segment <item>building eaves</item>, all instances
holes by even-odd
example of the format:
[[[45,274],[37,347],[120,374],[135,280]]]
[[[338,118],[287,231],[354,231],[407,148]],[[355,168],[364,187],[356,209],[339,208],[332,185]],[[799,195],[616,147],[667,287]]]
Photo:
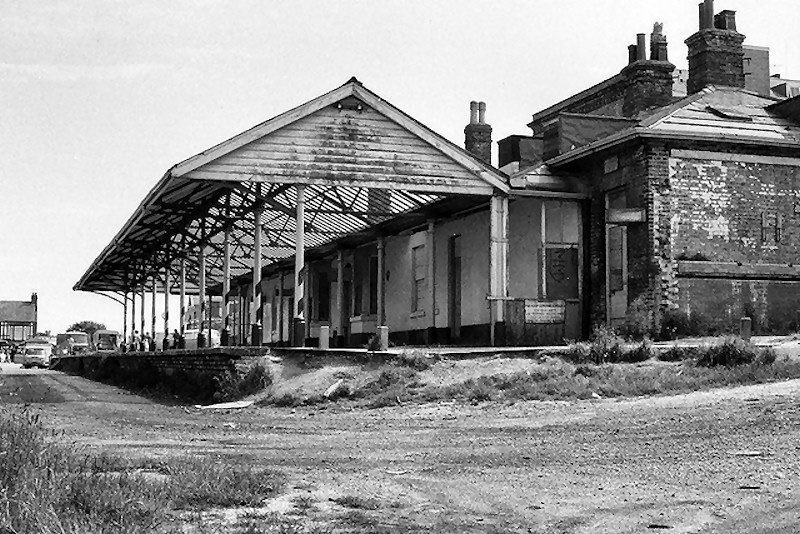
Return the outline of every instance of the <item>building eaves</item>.
[[[625,76],[620,73],[597,84],[585,90],[559,102],[532,115],[532,119],[527,126],[532,128],[535,124],[539,123],[575,103],[599,92],[603,91],[612,86],[624,80]]]

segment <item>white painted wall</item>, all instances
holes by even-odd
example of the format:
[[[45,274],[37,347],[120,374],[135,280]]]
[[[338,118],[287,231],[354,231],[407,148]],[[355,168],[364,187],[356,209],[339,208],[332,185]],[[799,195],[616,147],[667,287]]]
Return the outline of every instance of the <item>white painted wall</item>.
[[[437,223],[435,230],[436,250],[436,303],[438,311],[436,315],[436,328],[447,328],[449,324],[448,310],[449,284],[448,276],[449,260],[449,241],[452,236],[461,235],[461,277],[462,283],[461,300],[461,326],[487,324],[489,320],[489,303],[486,299],[489,289],[489,267],[490,221],[488,209],[459,219]]]
[[[508,260],[509,282],[509,296],[515,298],[537,299],[540,295],[541,251],[542,247],[541,230],[542,199],[514,199],[509,202],[509,245]]]

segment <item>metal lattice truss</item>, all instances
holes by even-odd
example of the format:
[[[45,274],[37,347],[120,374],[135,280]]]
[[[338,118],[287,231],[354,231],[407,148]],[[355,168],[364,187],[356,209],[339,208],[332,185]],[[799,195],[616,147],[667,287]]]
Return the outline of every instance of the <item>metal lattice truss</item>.
[[[206,264],[206,288],[220,285],[225,276],[225,250],[228,243],[230,278],[244,277],[253,270],[256,214],[261,228],[261,265],[266,266],[293,258],[296,248],[297,186],[304,186],[304,251],[335,249],[339,241],[357,236],[364,240],[378,237],[386,225],[408,228],[425,223],[432,207],[454,198],[485,199],[498,189],[508,191],[505,176],[423,126],[367,90],[355,78],[342,87],[264,123],[173,167],[159,182],[75,286],[75,290],[125,292],[145,287],[169,274],[173,293],[184,264],[187,293],[198,293],[200,276],[198,257],[202,249]]]

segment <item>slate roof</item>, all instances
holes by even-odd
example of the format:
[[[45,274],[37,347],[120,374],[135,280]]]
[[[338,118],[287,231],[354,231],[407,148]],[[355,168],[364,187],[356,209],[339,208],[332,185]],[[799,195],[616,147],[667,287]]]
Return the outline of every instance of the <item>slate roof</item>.
[[[778,99],[767,97],[739,88],[709,86],[698,92],[657,110],[630,127],[555,157],[547,162],[550,166],[556,166],[576,160],[584,156],[637,137],[648,138],[692,140],[790,147],[800,149],[800,123],[775,110]]]
[[[0,322],[32,323],[36,322],[36,310],[33,302],[23,301],[0,301]]]

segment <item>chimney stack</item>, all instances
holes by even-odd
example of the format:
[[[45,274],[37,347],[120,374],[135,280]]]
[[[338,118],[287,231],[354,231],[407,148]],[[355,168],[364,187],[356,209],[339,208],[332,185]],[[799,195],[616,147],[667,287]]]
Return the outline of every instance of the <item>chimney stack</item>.
[[[672,102],[672,74],[675,68],[667,59],[667,43],[666,38],[662,33],[662,27],[661,23],[655,23],[650,42],[650,56],[648,60],[646,44],[646,33],[637,34],[637,45],[629,45],[629,64],[622,71],[626,79],[622,113],[626,117],[635,117],[646,111],[667,105]]]
[[[492,141],[491,136],[492,130],[491,126],[485,123],[485,118],[486,106],[485,102],[480,102],[472,101],[470,104],[470,123],[464,128],[465,138],[465,149],[472,154],[487,163],[491,165],[491,147]]]
[[[700,15],[699,31],[688,38],[685,42],[688,48],[689,74],[687,89],[689,94],[695,93],[710,85],[744,88],[745,84],[743,61],[744,56],[743,43],[745,36],[736,31],[735,11],[725,10],[714,16],[714,0],[706,0],[699,5]]]

